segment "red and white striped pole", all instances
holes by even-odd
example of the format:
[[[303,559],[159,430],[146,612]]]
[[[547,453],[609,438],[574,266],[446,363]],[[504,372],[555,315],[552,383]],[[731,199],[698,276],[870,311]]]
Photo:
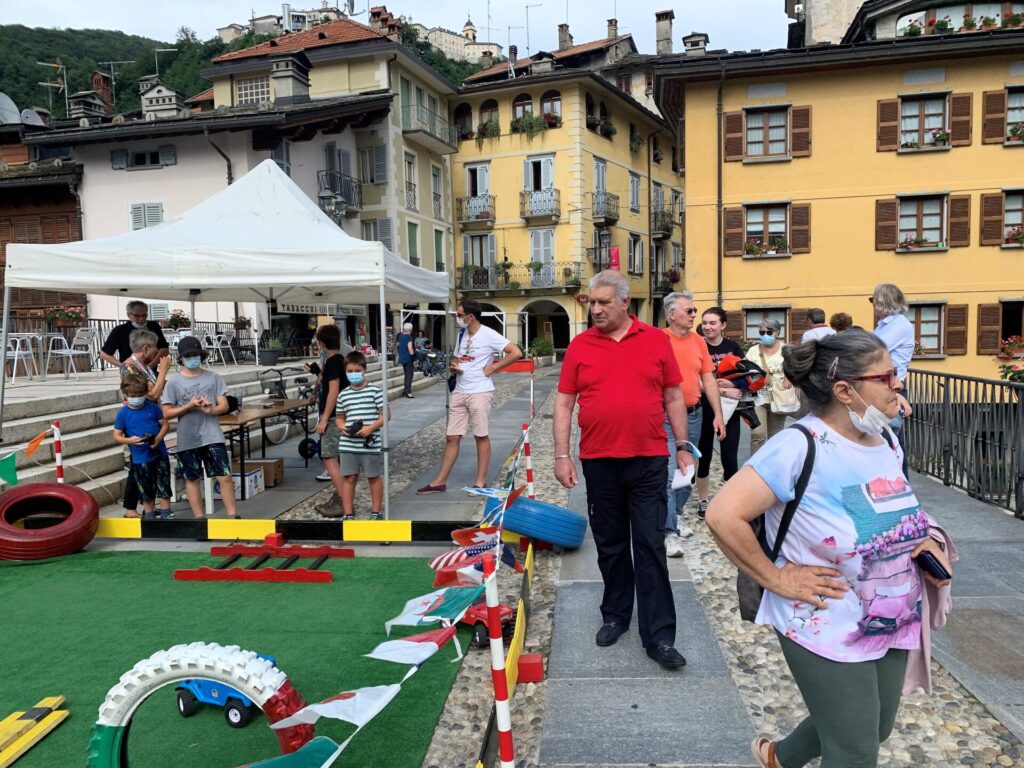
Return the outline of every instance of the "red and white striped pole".
[[[59,421],[54,421],[52,425],[53,429],[54,441],[53,447],[56,465],[56,479],[57,483],[64,484],[64,473],[62,457],[62,453],[61,434],[59,425]]]
[[[500,768],[514,768],[514,752],[508,691],[499,607],[499,602],[494,555],[486,555],[483,562],[485,578],[485,596],[487,608],[488,629],[491,658],[492,679],[495,693],[495,705],[500,764]]]
[[[535,492],[530,440],[529,433],[529,423],[523,423],[524,439],[524,452],[526,480],[526,493],[528,498],[535,499]]]
[[[530,371],[530,420],[532,421],[535,415],[534,389],[535,363],[534,361]]]

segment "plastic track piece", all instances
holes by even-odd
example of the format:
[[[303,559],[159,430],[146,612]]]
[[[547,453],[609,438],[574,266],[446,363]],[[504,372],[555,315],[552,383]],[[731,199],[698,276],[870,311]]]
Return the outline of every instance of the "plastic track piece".
[[[570,549],[576,549],[581,545],[587,528],[587,518],[563,507],[532,499],[520,497],[506,509],[503,524],[505,530]],[[490,500],[485,507],[486,513],[490,512],[501,503],[496,500]]]
[[[218,569],[204,566],[196,569],[178,569],[174,571],[174,579],[181,581],[255,582],[288,583],[332,583],[334,574],[329,571],[315,570],[304,568],[285,570],[269,567],[256,570],[238,567],[227,569]]]
[[[138,707],[158,689],[185,680],[199,678],[212,680],[235,688],[262,709],[271,724],[291,715],[306,705],[285,674],[269,661],[237,646],[223,646],[213,643],[196,642],[185,645],[178,645],[155,653],[122,675],[119,681],[108,693],[99,709],[99,716],[90,736],[86,767],[91,768],[128,768],[127,736],[131,721]],[[276,732],[284,755],[294,751],[313,738],[313,726],[302,725]]]
[[[30,483],[17,486],[0,495],[0,559],[13,560],[35,560],[67,555],[79,551],[89,544],[95,535],[99,524],[98,502],[87,492],[74,486],[55,483]],[[14,523],[30,516],[48,513],[63,518],[53,526],[28,529],[15,527]]]

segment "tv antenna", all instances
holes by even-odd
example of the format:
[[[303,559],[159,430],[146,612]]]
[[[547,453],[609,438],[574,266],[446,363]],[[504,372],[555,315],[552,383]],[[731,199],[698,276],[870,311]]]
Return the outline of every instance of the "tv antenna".
[[[159,53],[164,52],[177,52],[179,49],[169,48],[154,48],[155,74],[159,77]]]
[[[521,26],[515,26],[509,25],[507,28],[507,32],[508,38],[506,51],[510,53],[511,45],[511,29],[525,29]],[[510,54],[508,58],[509,70],[509,79],[515,79],[515,63]]]
[[[101,65],[105,65],[109,66],[111,87],[111,105],[113,110],[116,101],[116,87],[115,83],[116,79],[115,67],[127,64],[131,64],[135,63],[135,60],[117,61],[97,62]]]
[[[52,113],[52,89],[56,88],[58,92],[63,91],[65,96],[66,117],[69,116],[69,95],[67,77],[67,69],[59,57],[55,57],[55,63],[43,62],[36,61],[38,65],[52,68],[57,70],[55,81],[47,83],[39,83],[49,89],[50,99],[50,108]]]
[[[529,23],[529,12],[530,8],[535,8],[542,7],[542,3],[538,3],[534,4],[529,4],[525,5],[526,19],[526,47],[528,56],[531,55],[530,40],[529,32],[530,28]]]

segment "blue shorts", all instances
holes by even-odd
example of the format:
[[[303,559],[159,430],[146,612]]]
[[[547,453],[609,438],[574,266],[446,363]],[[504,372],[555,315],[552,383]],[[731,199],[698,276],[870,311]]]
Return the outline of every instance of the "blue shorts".
[[[170,470],[169,460],[165,455],[143,464],[133,464],[132,474],[138,488],[140,497],[144,502],[151,502],[157,499],[171,499]]]
[[[176,450],[176,457],[178,474],[187,481],[202,480],[204,468],[207,477],[230,477],[231,469],[226,447],[223,443],[219,443],[186,450]]]

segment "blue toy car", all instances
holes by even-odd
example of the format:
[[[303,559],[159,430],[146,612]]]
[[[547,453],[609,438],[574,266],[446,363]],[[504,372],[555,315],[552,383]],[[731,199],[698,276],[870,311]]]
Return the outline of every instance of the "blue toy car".
[[[190,717],[198,711],[203,703],[223,707],[225,718],[229,726],[236,728],[243,728],[251,721],[257,708],[251,700],[236,689],[218,682],[205,679],[193,679],[183,681],[177,685],[177,703],[179,714],[184,718]],[[276,657],[259,654],[260,658],[266,659],[276,666]]]

